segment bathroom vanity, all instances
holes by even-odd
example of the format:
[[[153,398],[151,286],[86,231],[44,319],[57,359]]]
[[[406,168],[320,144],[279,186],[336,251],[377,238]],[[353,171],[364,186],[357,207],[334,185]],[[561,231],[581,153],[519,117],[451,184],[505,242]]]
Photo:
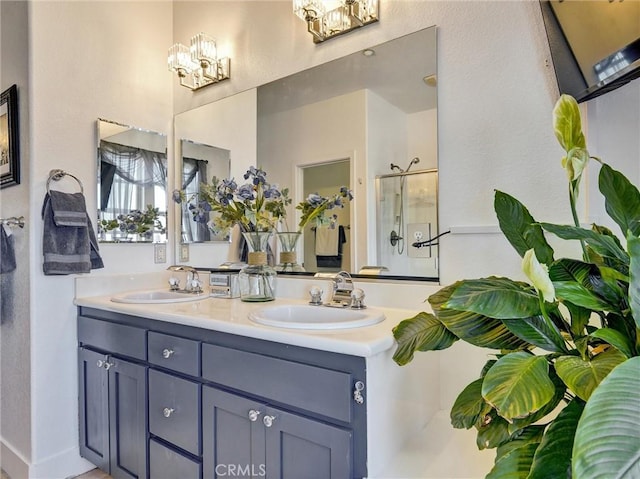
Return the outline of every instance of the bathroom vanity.
[[[234,477],[351,478],[377,477],[408,437],[420,430],[438,407],[424,386],[432,371],[419,365],[400,369],[391,359],[393,348],[392,327],[411,313],[404,311],[385,310],[386,320],[371,326],[334,331],[301,331],[258,325],[246,319],[259,305],[213,298],[188,303],[166,304],[118,304],[105,297],[77,297],[78,312],[80,455],[117,478],[195,478]],[[291,304],[292,300],[276,300],[273,304]]]

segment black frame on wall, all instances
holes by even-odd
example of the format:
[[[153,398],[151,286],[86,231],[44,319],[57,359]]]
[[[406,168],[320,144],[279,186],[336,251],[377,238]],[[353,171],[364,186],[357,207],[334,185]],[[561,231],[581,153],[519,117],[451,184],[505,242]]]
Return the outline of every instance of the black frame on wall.
[[[18,100],[17,87],[15,84],[0,94],[0,188],[16,185],[20,183],[20,168],[19,145]]]

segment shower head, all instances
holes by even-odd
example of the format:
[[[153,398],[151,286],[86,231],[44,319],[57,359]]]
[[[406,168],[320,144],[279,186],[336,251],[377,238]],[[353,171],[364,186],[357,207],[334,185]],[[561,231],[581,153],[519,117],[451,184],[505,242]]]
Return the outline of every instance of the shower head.
[[[420,162],[420,159],[418,157],[414,157],[410,162],[405,172],[408,171],[411,167],[411,166]]]

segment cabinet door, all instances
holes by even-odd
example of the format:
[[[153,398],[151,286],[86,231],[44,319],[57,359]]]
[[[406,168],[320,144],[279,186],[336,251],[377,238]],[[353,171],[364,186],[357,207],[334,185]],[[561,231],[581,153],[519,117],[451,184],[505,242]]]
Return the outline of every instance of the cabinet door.
[[[147,402],[146,373],[147,367],[115,358],[109,358],[109,415],[111,476],[115,478],[147,478],[147,421],[146,406]]]
[[[105,355],[83,348],[79,348],[79,397],[80,455],[106,472],[110,472],[109,465],[108,375],[103,366],[106,359]]]
[[[274,408],[266,408],[263,419],[266,433],[266,478],[274,479],[350,479],[352,475],[352,432],[341,428],[306,418]]]
[[[264,477],[265,463],[265,430],[262,421],[264,405],[237,395],[229,393],[210,387],[204,387],[202,404],[203,410],[203,470],[205,479],[239,476],[240,477]]]

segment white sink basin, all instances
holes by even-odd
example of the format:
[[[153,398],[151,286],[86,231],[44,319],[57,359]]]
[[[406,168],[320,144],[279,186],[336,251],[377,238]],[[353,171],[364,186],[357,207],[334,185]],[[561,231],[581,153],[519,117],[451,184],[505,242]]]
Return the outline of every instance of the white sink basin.
[[[354,328],[372,325],[382,321],[386,318],[383,313],[372,309],[356,310],[335,307],[304,305],[279,305],[261,308],[249,314],[249,319],[257,323],[265,325],[286,328],[322,330]]]
[[[205,299],[208,297],[203,293],[198,294],[190,293],[185,293],[176,291],[158,290],[152,291],[140,291],[125,293],[111,297],[111,301],[121,303],[148,304],[187,302]]]

